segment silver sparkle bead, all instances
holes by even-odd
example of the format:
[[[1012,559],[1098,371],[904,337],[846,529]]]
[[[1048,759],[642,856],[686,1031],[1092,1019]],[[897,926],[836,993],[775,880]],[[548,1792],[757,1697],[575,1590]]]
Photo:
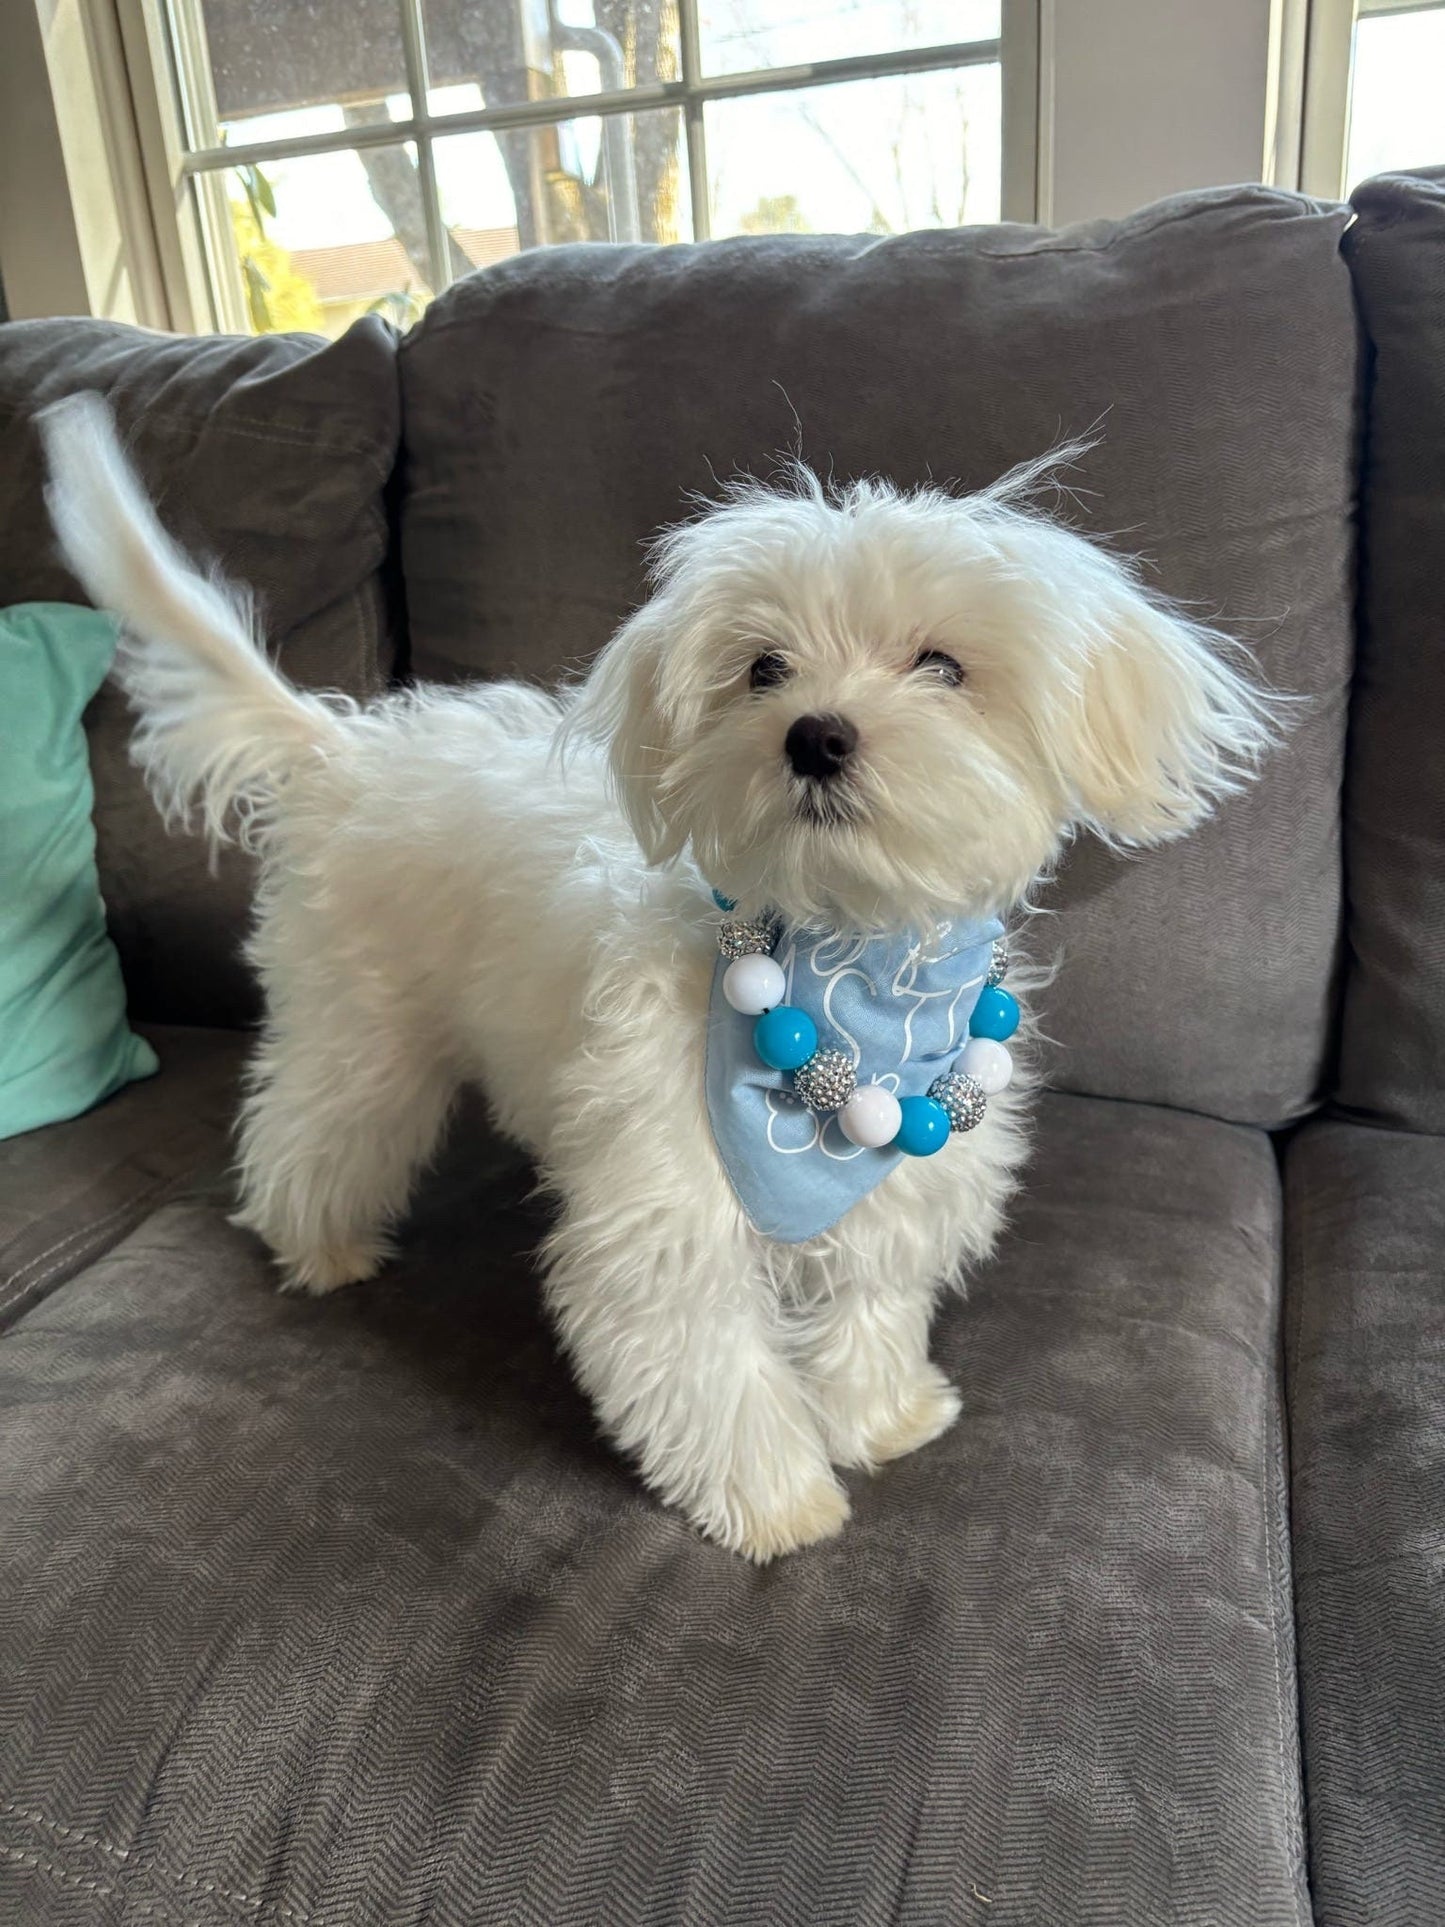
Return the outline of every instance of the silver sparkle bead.
[[[770,954],[775,942],[775,926],[770,918],[730,919],[722,923],[718,932],[718,946],[723,957],[732,960],[749,955]]]
[[[953,1071],[940,1076],[929,1086],[928,1095],[947,1111],[952,1131],[963,1133],[972,1129],[983,1119],[987,1104],[986,1094],[977,1080],[963,1072]]]
[[[1002,982],[1008,967],[1008,943],[1004,936],[993,941],[991,960],[986,980],[988,986],[995,986]]]
[[[825,1049],[817,1052],[794,1074],[794,1087],[797,1094],[810,1110],[831,1112],[840,1109],[856,1091],[856,1073],[851,1059],[839,1050]]]

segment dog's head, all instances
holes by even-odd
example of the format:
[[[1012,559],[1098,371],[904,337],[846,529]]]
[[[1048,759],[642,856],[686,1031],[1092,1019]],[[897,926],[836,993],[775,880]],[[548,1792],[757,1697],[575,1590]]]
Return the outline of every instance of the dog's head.
[[[650,861],[669,861],[690,845],[703,874],[747,913],[771,906],[793,921],[871,930],[921,925],[950,914],[999,912],[1019,900],[1073,832],[1087,826],[1118,845],[1145,845],[1182,834],[1247,774],[1272,734],[1268,703],[1224,659],[1225,640],[1144,591],[1130,567],[1027,505],[1042,464],[980,495],[902,494],[873,481],[832,492],[802,472],[786,492],[751,484],[734,487],[719,506],[662,537],[654,559],[655,594],[609,644],[579,695],[571,727],[607,737],[619,795]]]

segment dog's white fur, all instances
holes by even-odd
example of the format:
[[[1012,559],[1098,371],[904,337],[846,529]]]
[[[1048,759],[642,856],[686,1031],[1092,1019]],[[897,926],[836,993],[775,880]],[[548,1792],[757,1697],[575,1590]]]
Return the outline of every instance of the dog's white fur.
[[[240,1220],[270,1244],[289,1287],[320,1293],[373,1274],[463,1080],[480,1080],[501,1126],[533,1154],[560,1207],[544,1252],[548,1298],[567,1349],[603,1425],[657,1493],[720,1542],[761,1560],[838,1532],[849,1508],[833,1466],[872,1467],[934,1439],[957,1415],[959,1398],[927,1354],[937,1294],[992,1247],[1023,1151],[1027,1075],[991,1103],[983,1125],[933,1159],[905,1161],[832,1232],[800,1247],[773,1245],[751,1229],[715,1154],[703,1096],[704,1027],[716,945],[702,877],[752,912],[875,932],[1010,910],[1081,825],[1123,845],[1179,835],[1246,776],[1270,734],[1268,705],[1226,661],[1220,638],[1144,592],[1129,568],[1029,506],[1043,463],[967,500],[862,482],[833,492],[800,471],[781,491],[745,484],[659,545],[653,598],[621,629],[581,687],[558,696],[511,684],[397,694],[370,706],[297,692],[268,665],[243,597],[197,573],[156,523],[93,397],[48,413],[52,514],[68,560],[93,598],[126,622],[117,672],[140,716],[133,750],[169,817],[198,810],[212,840],[235,824],[262,861],[252,955],[269,1007],[240,1122]],[[781,750],[792,720],[816,711],[846,714],[861,732],[838,821],[821,820]],[[765,651],[787,658],[787,682],[753,692],[748,667]],[[957,690],[915,662],[925,648],[954,655],[968,677]]]

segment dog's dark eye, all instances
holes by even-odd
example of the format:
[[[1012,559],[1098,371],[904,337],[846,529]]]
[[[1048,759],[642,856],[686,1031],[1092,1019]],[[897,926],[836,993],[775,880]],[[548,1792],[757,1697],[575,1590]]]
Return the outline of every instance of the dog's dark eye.
[[[792,673],[786,658],[776,652],[768,652],[755,659],[750,668],[749,675],[750,688],[755,691],[776,687],[787,681]]]
[[[918,654],[912,665],[914,671],[927,674],[953,688],[959,687],[966,681],[966,673],[963,667],[953,656],[936,649],[926,649]]]

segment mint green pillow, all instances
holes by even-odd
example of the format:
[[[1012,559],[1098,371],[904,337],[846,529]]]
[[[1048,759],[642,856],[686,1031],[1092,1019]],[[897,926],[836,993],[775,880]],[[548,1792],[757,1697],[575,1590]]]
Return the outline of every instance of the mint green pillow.
[[[153,1050],[128,1029],[119,959],[108,936],[96,869],[92,786],[82,714],[106,676],[117,641],[112,618],[71,605],[35,603],[0,610],[0,1139],[76,1116],[131,1080],[151,1075],[159,1066]]]

